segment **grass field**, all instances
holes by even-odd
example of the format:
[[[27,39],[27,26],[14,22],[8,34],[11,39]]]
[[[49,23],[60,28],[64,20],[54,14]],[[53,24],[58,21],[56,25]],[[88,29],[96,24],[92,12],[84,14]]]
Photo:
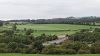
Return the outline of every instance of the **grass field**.
[[[38,30],[33,33],[35,35],[39,35],[43,33],[50,34],[48,35],[52,34],[50,35],[55,34],[59,34],[57,35],[62,34],[72,34],[80,30],[81,29],[89,29],[90,27],[95,28],[100,28],[100,26],[93,26],[81,25],[77,25],[63,24],[29,24],[25,25],[17,25],[17,29],[24,30],[24,28],[29,29]],[[13,26],[9,25],[8,26],[4,26],[3,30],[4,29],[11,28]]]
[[[49,55],[37,54],[9,54],[3,53],[5,54],[0,54],[0,56],[100,56],[100,54],[81,54],[69,55]]]
[[[76,25],[64,24],[28,24],[26,25],[19,25],[18,26],[17,25],[18,29],[22,29],[23,31],[23,28],[31,29],[29,28],[36,30],[73,30],[86,29],[91,27],[95,28],[96,27],[100,27],[100,26],[93,26],[81,25]]]

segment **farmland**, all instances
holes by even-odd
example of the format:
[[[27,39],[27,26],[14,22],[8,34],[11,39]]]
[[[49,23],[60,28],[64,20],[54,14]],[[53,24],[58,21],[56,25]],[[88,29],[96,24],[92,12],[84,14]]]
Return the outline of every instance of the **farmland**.
[[[100,28],[100,26],[95,26],[81,25],[77,25],[63,24],[28,24],[24,25],[17,25],[17,29],[22,30],[24,30],[24,28],[29,29],[35,30],[33,34],[35,35],[39,35],[43,33],[51,35],[55,34],[59,34],[57,35],[62,34],[74,34],[76,32],[80,31],[82,29],[89,29],[90,27],[95,28]],[[12,28],[12,25],[8,25],[6,26],[2,26],[4,27],[0,29],[7,29]]]

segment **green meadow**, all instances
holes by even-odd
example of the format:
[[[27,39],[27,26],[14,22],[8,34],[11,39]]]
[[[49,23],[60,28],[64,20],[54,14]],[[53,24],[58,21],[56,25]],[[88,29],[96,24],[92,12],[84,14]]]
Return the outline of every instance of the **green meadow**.
[[[90,27],[95,28],[100,28],[100,26],[94,26],[82,25],[78,25],[64,24],[27,24],[25,25],[17,25],[17,29],[22,30],[24,30],[24,28],[29,29],[35,30],[33,34],[34,35],[39,35],[43,33],[50,35],[57,34],[55,35],[64,34],[74,34],[76,32],[80,31],[82,29],[89,29]],[[2,30],[7,29],[13,28],[12,27],[12,25],[7,25],[9,26],[4,26],[0,28],[1,30],[4,29]],[[21,33],[22,33],[22,32],[21,31]]]

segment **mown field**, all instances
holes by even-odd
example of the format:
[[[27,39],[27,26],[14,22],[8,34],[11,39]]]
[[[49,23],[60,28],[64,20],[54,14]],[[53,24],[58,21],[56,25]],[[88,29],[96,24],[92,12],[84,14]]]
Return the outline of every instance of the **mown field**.
[[[0,56],[100,56],[100,54],[81,54],[69,55],[49,55],[37,54],[9,54],[3,53],[5,54],[0,54]]]
[[[62,34],[72,34],[79,31],[79,30],[84,29],[89,29],[90,27],[95,28],[100,28],[100,26],[95,26],[81,25],[77,25],[63,24],[27,24],[25,25],[17,25],[17,29],[22,30],[24,30],[24,28],[28,29],[32,29],[35,30],[33,34],[35,35],[39,35],[43,33],[51,35],[54,34],[59,34],[57,35]],[[12,27],[13,26],[9,25],[7,26],[3,26],[3,28],[0,28],[0,29],[4,29],[2,30],[7,29],[8,29]]]

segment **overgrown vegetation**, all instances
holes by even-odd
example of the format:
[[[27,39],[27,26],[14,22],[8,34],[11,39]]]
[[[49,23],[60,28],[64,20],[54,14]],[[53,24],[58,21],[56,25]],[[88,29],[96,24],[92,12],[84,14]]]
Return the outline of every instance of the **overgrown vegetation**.
[[[100,28],[99,24],[96,24],[100,22],[99,19],[99,17],[83,17],[79,19],[75,19],[74,17],[67,17],[69,18],[65,18],[61,20],[59,19],[43,20],[45,19],[40,20],[42,19],[37,20],[33,21],[35,20],[26,20],[22,21],[24,20],[7,21],[3,22],[1,20],[0,25],[0,53],[17,53],[34,54],[100,54]],[[59,38],[58,35],[61,35],[57,33],[57,32],[61,33],[67,36],[63,37],[67,40],[60,41],[62,42],[57,42],[57,40],[61,40],[63,38]],[[68,34],[65,32],[75,32],[72,34]],[[37,32],[38,32],[37,34],[39,34],[41,31],[41,35],[36,35],[34,34]],[[48,33],[52,32],[51,33],[53,34],[46,34]],[[45,45],[43,44],[48,43]],[[39,24],[36,24],[37,22]],[[34,22],[35,24],[33,24]],[[51,40],[51,44],[50,42]],[[13,22],[15,23],[12,23]],[[47,24],[44,24],[45,23]],[[63,32],[65,33],[62,33]],[[54,34],[55,33],[57,34]]]

